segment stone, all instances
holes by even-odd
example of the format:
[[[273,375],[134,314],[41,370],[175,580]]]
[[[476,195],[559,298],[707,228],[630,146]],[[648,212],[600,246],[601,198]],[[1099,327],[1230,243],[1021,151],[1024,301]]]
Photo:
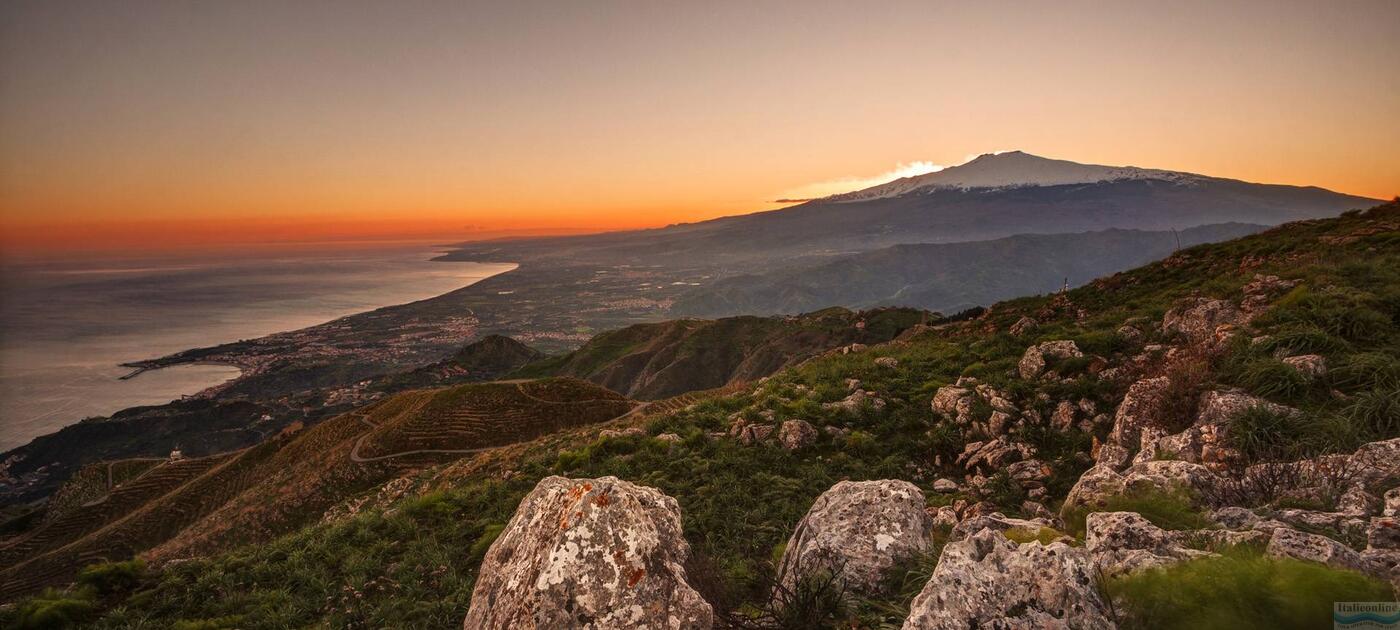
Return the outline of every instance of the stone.
[[[759,424],[750,424],[744,426],[739,438],[740,443],[747,446],[754,445],[762,442],[770,437],[774,431],[773,425]]]
[[[993,511],[986,513],[965,513],[962,521],[957,524],[949,534],[949,540],[960,540],[985,529],[1001,532],[1012,530],[1020,530],[1035,533],[1046,527],[1053,527],[1056,523],[1048,518],[1021,519],[1006,516],[1000,512]]]
[[[1386,491],[1384,495],[1384,507],[1381,515],[1389,517],[1400,516],[1400,486]]]
[[[1124,478],[1113,467],[1098,463],[1083,474],[1068,493],[1064,502],[1065,509],[1081,506],[1092,508],[1105,507],[1107,499],[1123,493],[1126,487]]]
[[[1208,344],[1218,340],[1217,331],[1223,326],[1237,327],[1247,323],[1248,317],[1230,301],[1205,298],[1188,298],[1178,303],[1163,316],[1162,331],[1167,334],[1180,334],[1189,342],[1195,344]]]
[[[682,440],[681,436],[675,433],[662,433],[655,436],[655,439],[672,444],[680,443]]]
[[[646,431],[640,427],[629,427],[621,430],[615,429],[607,429],[600,431],[599,438],[616,438],[636,436],[642,436],[646,435]]]
[[[1194,425],[1219,425],[1228,426],[1235,417],[1252,408],[1261,407],[1276,414],[1287,414],[1298,413],[1294,409],[1253,396],[1236,389],[1219,389],[1203,393],[1198,404],[1198,413]]]
[[[691,552],[682,532],[680,510],[675,500],[658,491],[614,478],[570,479],[554,476],[542,480],[522,501],[514,516],[487,552],[480,568],[463,628],[633,628],[708,629],[713,625],[713,609],[688,583],[684,566]]]
[[[959,488],[957,483],[947,478],[940,478],[933,483],[932,487],[935,492],[943,493],[945,494],[958,492]]]
[[[1327,371],[1327,364],[1325,358],[1320,355],[1312,354],[1287,357],[1281,360],[1295,369],[1307,378],[1312,379],[1325,375]]]
[[[1018,371],[1021,377],[1026,380],[1037,378],[1045,371],[1048,359],[1052,358],[1059,359],[1074,357],[1083,357],[1082,353],[1073,340],[1057,340],[1044,342],[1028,347],[1018,365]]]
[[[1009,331],[1013,336],[1022,336],[1035,330],[1038,326],[1038,322],[1034,319],[1028,316],[1023,316],[1010,326]]]
[[[1259,516],[1248,509],[1236,506],[1229,506],[1212,511],[1209,515],[1210,520],[1227,529],[1237,530],[1250,528],[1261,520]]]
[[[1347,569],[1364,573],[1373,573],[1375,567],[1357,552],[1341,543],[1321,535],[1306,533],[1286,528],[1273,529],[1273,534],[1267,548],[1267,554],[1277,557],[1283,557],[1315,562],[1335,568]]]
[[[1060,401],[1057,406],[1051,417],[1051,426],[1056,429],[1062,431],[1066,431],[1074,425],[1076,407],[1068,401]]]
[[[903,630],[943,630],[983,628],[1009,630],[1050,628],[1096,630],[1116,628],[1105,603],[1100,597],[1088,551],[1058,542],[1047,545],[1031,542],[1018,545],[993,530],[981,530],[964,540],[946,544],[932,577],[912,603],[910,614],[903,626]]]
[[[1051,468],[1043,462],[1037,459],[1028,459],[1010,464],[1006,469],[1010,478],[1024,488],[1043,487],[1045,482],[1052,474]]]
[[[839,579],[850,589],[857,592],[874,593],[879,587],[886,571],[901,561],[929,549],[933,520],[925,509],[925,496],[915,485],[903,480],[841,481],[820,496],[798,524],[787,544],[778,571],[779,584],[791,589],[800,578],[821,571],[839,571]]]
[[[892,357],[879,357],[874,360],[874,365],[881,367],[893,369],[898,367],[899,361]]]
[[[778,440],[783,448],[792,451],[807,447],[815,443],[818,433],[814,426],[803,420],[796,419],[783,422],[778,431]]]
[[[957,411],[958,402],[970,396],[970,391],[966,388],[954,385],[940,387],[936,392],[932,400],[931,407],[934,412],[950,415],[954,415]]]
[[[838,409],[850,413],[857,413],[864,405],[869,404],[873,410],[878,411],[885,409],[886,402],[874,394],[876,393],[866,390],[856,390],[840,401],[824,403],[821,406],[825,409]]]
[[[1162,414],[1166,393],[1170,386],[1170,379],[1164,376],[1140,380],[1131,385],[1115,413],[1113,427],[1109,435],[1108,441],[1127,448],[1136,448],[1140,443],[1142,429],[1151,426],[1159,426],[1163,424]]]
[[[1367,534],[1367,548],[1377,549],[1400,550],[1400,522],[1394,517],[1376,517],[1371,519]]]
[[[964,452],[954,461],[963,465],[968,470],[972,470],[982,467],[992,470],[998,470],[1011,463],[1030,457],[1034,454],[1034,449],[1030,445],[1020,442],[1013,442],[1006,436],[999,436],[991,440],[970,442],[964,446]]]
[[[1124,476],[1125,486],[1130,489],[1151,487],[1159,491],[1170,492],[1180,487],[1208,497],[1221,485],[1221,478],[1205,466],[1189,462],[1173,460],[1162,460],[1136,464],[1128,469]]]

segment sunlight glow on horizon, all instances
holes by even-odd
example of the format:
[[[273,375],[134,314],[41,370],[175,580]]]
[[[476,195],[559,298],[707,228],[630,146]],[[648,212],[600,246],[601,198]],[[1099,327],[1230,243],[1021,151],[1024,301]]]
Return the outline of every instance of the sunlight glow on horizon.
[[[1004,146],[1079,163],[1159,168],[1264,183],[1312,186],[1385,200],[1400,192],[1400,52],[1400,1],[1349,0],[1345,10],[1305,0],[1191,0],[1181,3],[1103,3],[1096,0],[840,3],[469,2],[338,3],[334,2],[143,3],[68,0],[0,3],[0,255],[7,249],[156,248],[226,242],[417,238],[648,228],[755,212],[931,172]]]

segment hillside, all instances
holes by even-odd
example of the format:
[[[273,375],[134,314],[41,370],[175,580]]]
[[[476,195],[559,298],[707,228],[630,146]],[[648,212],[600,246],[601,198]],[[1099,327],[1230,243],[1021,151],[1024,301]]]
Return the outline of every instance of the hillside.
[[[599,335],[570,354],[528,366],[522,375],[547,374],[581,378],[640,400],[652,400],[759,379],[830,349],[851,344],[873,344],[891,340],[911,327],[936,317],[913,309],[894,308],[859,312],[833,308],[794,317],[732,317],[715,320],[676,320],[653,324],[640,324]]]
[[[951,313],[1015,297],[1058,292],[1065,282],[1077,287],[1093,279],[1159,259],[1183,247],[1226,240],[1262,230],[1263,226],[1240,224],[1199,226],[1175,232],[1116,229],[1075,234],[1021,235],[1001,239],[960,243],[899,245],[803,265],[795,265],[775,271],[734,276],[694,290],[678,298],[671,312],[680,315],[707,316],[734,312],[767,313],[799,313],[836,303],[854,308],[900,305]]]
[[[617,423],[633,432],[575,428],[425,469],[407,481],[362,490],[359,517],[301,529],[273,541],[164,567],[110,566],[90,575],[129,575],[118,587],[92,576],[75,592],[21,603],[12,616],[70,600],[99,626],[202,624],[211,627],[365,626],[456,627],[464,617],[482,557],[527,492],[549,474],[588,479],[612,475],[654,488],[676,499],[693,557],[686,570],[722,620],[766,607],[782,545],[814,500],[841,479],[900,479],[915,483],[940,521],[934,551],[974,522],[993,524],[1032,549],[1055,538],[1086,554],[1085,529],[1106,523],[1086,513],[1132,512],[1177,543],[1159,542],[1163,572],[1113,574],[1099,579],[1125,627],[1172,627],[1170,619],[1277,599],[1318,605],[1285,622],[1305,626],[1339,596],[1393,597],[1390,586],[1356,571],[1384,574],[1385,541],[1346,533],[1382,521],[1380,494],[1400,483],[1394,457],[1366,459],[1400,435],[1400,390],[1400,202],[1333,219],[1298,222],[1233,241],[1187,249],[1161,261],[1060,294],[999,303],[977,319],[912,330],[894,341],[847,353],[828,353],[780,372],[764,382],[653,415],[634,415]],[[891,589],[854,602],[811,600],[812,627],[898,626],[939,560],[936,553],[890,573]],[[1342,499],[1297,475],[1285,486],[1263,484],[1283,470],[1315,470],[1314,460],[1365,471]],[[1278,559],[1302,548],[1221,547],[1217,540],[1286,539],[1320,540],[1333,559]],[[787,447],[755,429],[798,419],[815,428],[809,439]],[[376,409],[388,420],[416,403],[397,396]],[[1246,627],[1292,610],[1263,605]],[[1185,602],[1171,594],[1209,584]],[[1123,476],[1137,479],[1139,490],[1125,490]],[[1250,518],[1270,529],[1239,529]],[[351,433],[334,440],[346,453]]]
[[[319,520],[324,513],[347,499],[405,474],[491,447],[534,438],[571,427],[606,421],[627,414],[637,405],[612,392],[572,379],[480,384],[398,394],[362,410],[338,416],[306,430],[288,432],[254,447],[229,454],[159,464],[112,488],[105,495],[72,508],[0,549],[0,598],[72,579],[81,566],[102,559],[147,553],[154,558],[178,558],[225,549],[240,543],[263,541]]]

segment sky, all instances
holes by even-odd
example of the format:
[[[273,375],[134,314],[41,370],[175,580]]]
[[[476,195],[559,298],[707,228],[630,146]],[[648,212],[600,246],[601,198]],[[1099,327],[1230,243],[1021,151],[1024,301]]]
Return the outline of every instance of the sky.
[[[0,7],[0,247],[12,250],[156,249],[177,244],[371,238],[452,238],[658,226],[780,207],[784,201],[840,192],[1010,149],[1081,162],[1174,169],[1261,182],[1311,185],[1383,199],[1400,189],[1400,1],[1376,1],[1044,2],[554,2],[87,2],[6,0]]]

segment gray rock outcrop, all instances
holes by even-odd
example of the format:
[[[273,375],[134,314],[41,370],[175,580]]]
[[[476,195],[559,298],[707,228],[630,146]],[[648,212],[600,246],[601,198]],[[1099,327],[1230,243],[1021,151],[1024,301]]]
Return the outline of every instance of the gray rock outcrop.
[[[841,481],[821,495],[798,524],[785,549],[778,572],[779,584],[791,589],[801,578],[822,571],[837,572],[848,588],[861,592],[871,592],[878,588],[886,571],[904,559],[929,549],[933,519],[925,510],[925,496],[916,486],[900,479],[856,482]]]
[[[910,615],[903,625],[903,630],[970,630],[976,628],[994,628],[1002,630],[1027,630],[1049,628],[1102,630],[1116,627],[1095,587],[1094,573],[1087,550],[1068,546],[1058,542],[1047,545],[1031,542],[1018,545],[993,530],[985,529],[963,540],[946,545],[932,577],[912,603]]]
[[[497,629],[618,628],[708,629],[713,625],[712,607],[687,583],[684,566],[690,550],[682,534],[680,512],[675,500],[656,490],[610,477],[577,480],[554,476],[544,479],[524,498],[514,516],[485,556],[464,625],[465,630]]]

